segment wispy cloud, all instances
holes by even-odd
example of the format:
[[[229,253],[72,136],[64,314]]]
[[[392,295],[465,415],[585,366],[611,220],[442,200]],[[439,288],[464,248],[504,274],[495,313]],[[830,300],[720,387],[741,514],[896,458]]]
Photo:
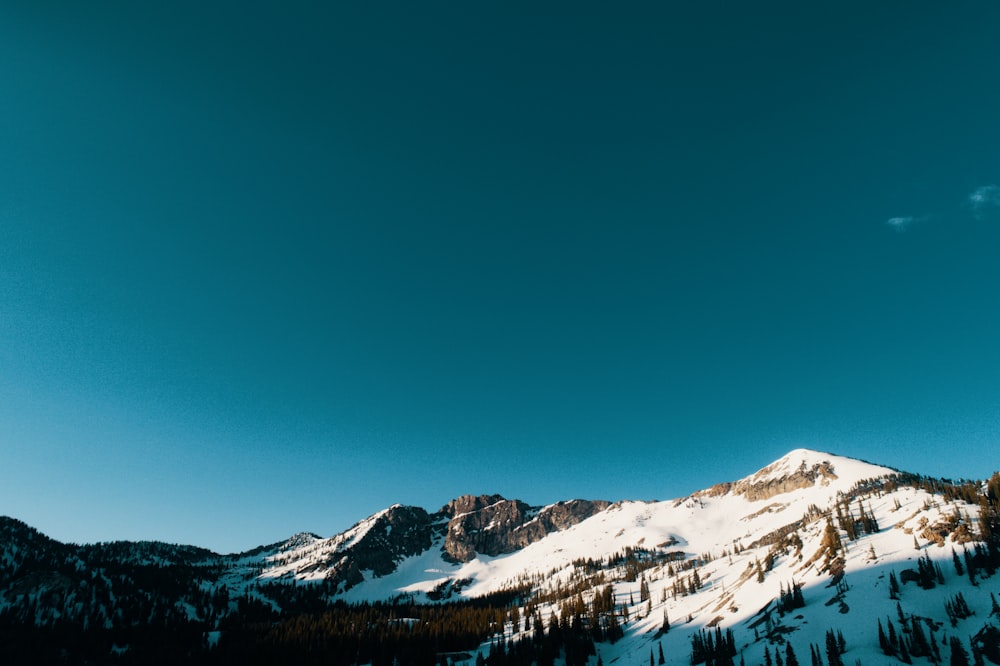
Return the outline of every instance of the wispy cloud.
[[[969,196],[968,199],[974,213],[978,217],[983,215],[987,209],[1000,207],[1000,186],[996,185],[987,185],[976,188]]]
[[[899,217],[893,217],[887,220],[885,224],[898,231],[904,231],[918,219],[912,216],[901,216]]]

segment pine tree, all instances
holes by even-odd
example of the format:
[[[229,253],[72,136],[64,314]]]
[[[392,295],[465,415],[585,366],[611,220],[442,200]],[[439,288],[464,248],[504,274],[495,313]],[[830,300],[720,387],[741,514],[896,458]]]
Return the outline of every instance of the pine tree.
[[[839,533],[832,521],[828,520],[821,543],[821,548],[825,550],[825,558],[824,567],[829,569],[831,565],[839,556],[843,548]]]
[[[950,666],[970,666],[968,654],[957,637],[952,636],[950,640],[951,655],[950,660]]]
[[[786,666],[799,666],[795,653],[790,642],[786,643],[786,653],[785,662]]]
[[[828,630],[826,633],[826,653],[829,666],[844,666],[839,650],[836,637],[832,630]]]
[[[805,606],[805,602],[801,586],[793,580],[792,584],[793,592],[793,608],[802,608]]]
[[[908,664],[912,664],[912,661],[908,652],[906,645],[905,639],[900,638],[899,643],[899,659],[904,663]]]
[[[814,644],[810,644],[811,658],[811,666],[823,666],[820,650],[818,646]]]
[[[898,582],[894,572],[890,571],[889,577],[889,581],[890,599],[895,600],[899,599],[900,590]]]
[[[912,656],[926,656],[930,655],[931,651],[925,635],[922,628],[922,623],[915,615],[911,619],[911,632],[912,640],[910,652]]]
[[[972,655],[973,661],[974,666],[984,666],[983,654],[982,650],[978,649],[976,645],[970,637],[970,646],[972,651]]]

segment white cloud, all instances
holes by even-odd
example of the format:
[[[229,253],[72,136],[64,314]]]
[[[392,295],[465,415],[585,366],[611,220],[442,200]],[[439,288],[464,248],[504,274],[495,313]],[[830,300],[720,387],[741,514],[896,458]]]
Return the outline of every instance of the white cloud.
[[[972,207],[974,213],[978,216],[982,214],[987,208],[1000,207],[1000,186],[996,185],[987,185],[976,188],[969,196],[969,202]]]
[[[899,231],[903,231],[918,219],[912,216],[902,216],[900,217],[894,217],[887,220],[886,224]]]

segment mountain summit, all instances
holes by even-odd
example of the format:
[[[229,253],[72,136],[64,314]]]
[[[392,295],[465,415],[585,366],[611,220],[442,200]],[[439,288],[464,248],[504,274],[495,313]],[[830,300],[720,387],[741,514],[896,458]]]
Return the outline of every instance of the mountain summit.
[[[754,501],[771,499],[777,495],[818,487],[827,489],[833,492],[845,492],[859,481],[896,474],[895,470],[863,462],[858,460],[807,449],[801,448],[793,450],[751,475],[735,482],[719,484],[705,492],[709,494],[733,493]]]

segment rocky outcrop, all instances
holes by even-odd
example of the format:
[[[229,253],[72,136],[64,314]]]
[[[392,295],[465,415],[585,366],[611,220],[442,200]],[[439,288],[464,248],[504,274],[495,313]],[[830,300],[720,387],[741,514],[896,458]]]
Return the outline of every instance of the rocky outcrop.
[[[511,551],[508,547],[509,534],[527,521],[531,506],[517,500],[508,500],[499,495],[483,496],[466,495],[453,500],[438,513],[449,517],[443,549],[447,559],[458,562],[468,562],[478,554],[495,555]]]
[[[356,564],[360,569],[372,571],[375,576],[382,576],[394,571],[398,562],[405,558],[422,553],[431,547],[433,538],[430,516],[423,508],[408,506],[396,506],[389,510],[377,520],[365,536],[353,546],[352,551]]]
[[[456,499],[441,509],[438,515],[448,517],[445,540],[443,547],[446,558],[458,562],[468,562],[478,554],[493,556],[513,552],[539,540],[553,532],[565,529],[605,509],[610,504],[605,501],[574,500],[555,504],[544,508],[531,507],[518,500],[508,500],[499,495],[475,496],[468,495]]]
[[[327,579],[336,586],[346,590],[364,580],[364,572],[369,572],[376,577],[383,576],[393,572],[402,559],[422,553],[431,548],[435,534],[431,516],[423,508],[397,505],[374,517],[370,526],[362,536],[352,543],[333,552],[324,559],[299,570],[300,574],[315,570],[328,569]]]
[[[320,540],[305,534],[289,549],[276,546],[272,560],[281,571],[277,576],[311,577],[320,574],[337,589],[345,591],[371,577],[380,577],[393,573],[403,559],[423,553],[438,545],[447,561],[468,562],[479,554],[493,556],[512,552],[542,539],[552,532],[565,529],[606,508],[609,502],[577,500],[555,504],[544,508],[532,507],[518,500],[509,500],[499,495],[464,495],[451,501],[434,514],[428,514],[423,508],[398,505],[376,514],[329,540]]]
[[[778,495],[813,486],[818,482],[824,485],[837,478],[832,464],[827,460],[807,467],[804,462],[797,470],[783,474],[775,474],[771,466],[764,468],[752,476],[736,482],[719,484],[703,492],[710,497],[730,493],[744,496],[751,501],[770,499]]]
[[[607,508],[611,503],[601,500],[592,501],[584,500],[572,500],[551,505],[541,510],[535,518],[517,528],[511,535],[511,550],[516,550],[540,540],[552,532],[561,531],[582,521]]]

